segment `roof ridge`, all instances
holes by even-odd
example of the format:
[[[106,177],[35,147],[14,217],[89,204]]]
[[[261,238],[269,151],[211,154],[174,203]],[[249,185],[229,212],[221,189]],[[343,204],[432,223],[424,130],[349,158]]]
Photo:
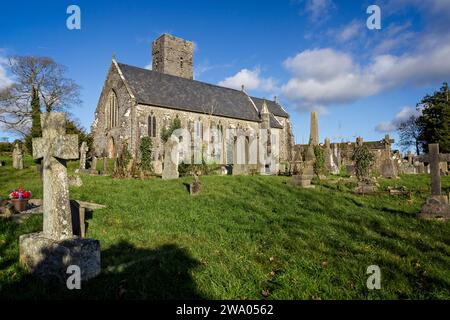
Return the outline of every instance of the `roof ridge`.
[[[243,93],[243,91],[241,90],[231,88],[205,82],[193,79],[189,79],[182,77],[177,76],[164,73],[153,70],[148,69],[123,63],[117,62],[118,64],[123,65],[134,68],[139,69],[143,71],[151,72],[160,74],[164,76],[172,77],[185,80],[188,81],[193,81],[202,84],[219,88],[234,91],[238,93]]]

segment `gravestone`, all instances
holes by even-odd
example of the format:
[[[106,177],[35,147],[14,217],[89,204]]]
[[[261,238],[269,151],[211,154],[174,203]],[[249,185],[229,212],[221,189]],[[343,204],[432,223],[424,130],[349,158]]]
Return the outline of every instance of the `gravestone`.
[[[441,175],[448,175],[449,171],[448,167],[448,163],[446,162],[440,162],[440,169]]]
[[[415,160],[429,163],[431,178],[431,196],[427,200],[426,204],[422,207],[422,211],[418,216],[425,219],[450,219],[450,207],[448,195],[441,195],[441,181],[440,162],[450,162],[450,154],[439,154],[439,144],[428,144],[429,154],[415,157]]]
[[[196,195],[200,193],[202,189],[201,187],[201,183],[199,182],[199,178],[197,173],[195,171],[192,176],[192,183],[190,184],[190,188],[189,188],[191,196],[192,195]]]
[[[333,153],[331,148],[330,139],[326,137],[324,144],[324,150],[325,166],[328,171],[333,174],[337,174],[339,173],[339,169],[334,160],[334,158]]]
[[[68,176],[68,180],[69,186],[80,187],[84,184],[83,183],[81,177],[78,175],[74,175],[76,176]]]
[[[92,155],[91,162],[91,166],[89,170],[89,173],[92,174],[96,175],[98,174],[97,165],[97,157],[94,155]]]
[[[407,159],[405,163],[403,163],[403,172],[406,174],[413,174],[417,173],[416,167],[414,165],[414,157],[411,151],[408,151],[407,155],[406,156]]]
[[[91,279],[100,273],[100,245],[98,241],[93,239],[83,239],[73,235],[72,222],[72,216],[70,208],[67,169],[66,160],[78,158],[78,136],[65,134],[66,122],[66,117],[64,113],[47,113],[41,115],[42,138],[33,138],[33,159],[42,159],[43,173],[43,232],[22,235],[19,239],[20,255],[20,262],[27,270],[44,281],[54,281],[65,282],[68,276],[67,269],[71,264],[80,267],[82,280]]]
[[[159,176],[162,175],[162,170],[163,172],[162,166],[163,168],[162,161],[158,160],[155,160],[151,163],[153,163],[154,173]]]
[[[21,170],[22,168],[23,170],[23,153],[21,148],[19,144],[17,143],[16,143],[12,153],[12,156],[13,168]]]
[[[170,137],[165,144],[164,149],[164,165],[162,173],[162,180],[178,179],[179,177],[178,167],[179,151],[178,149],[179,145],[178,139],[175,137]]]
[[[391,139],[389,135],[386,135],[382,142],[383,143],[385,148],[382,154],[381,159],[381,164],[379,169],[380,171],[381,176],[385,177],[386,178],[397,178],[398,173],[394,163],[391,157],[391,144],[395,141]]]
[[[413,165],[413,155],[411,151],[408,151],[407,154],[407,160],[409,165]]]
[[[249,173],[249,166],[246,164],[239,164],[235,163],[234,165],[233,163],[232,175],[248,175]]]
[[[102,156],[102,175],[105,176],[107,175],[107,155],[106,151],[103,151]]]
[[[384,159],[381,164],[380,169],[380,174],[385,178],[396,178],[397,176],[397,171],[393,162],[391,159]]]
[[[293,174],[290,180],[289,179],[289,184],[293,186],[305,188],[314,188],[315,186],[311,184],[311,182],[314,176],[314,170],[313,168],[314,160],[308,160],[302,161],[302,154],[303,148],[296,148],[293,164]],[[313,148],[311,145],[307,147],[311,149]]]
[[[309,162],[304,162],[301,167],[300,171],[297,175],[293,175],[289,183],[290,184],[294,186],[305,188],[315,188],[315,186],[311,184],[311,182],[314,176],[314,170],[312,164]]]
[[[228,173],[227,167],[224,165],[222,165],[220,170],[220,174],[223,175],[227,175]]]
[[[299,175],[299,174],[301,171],[301,167],[303,159],[302,158],[303,148],[300,146],[295,146],[294,149],[293,154],[294,152],[293,159],[293,160],[291,164],[292,175]]]
[[[80,171],[82,171],[86,170],[86,155],[89,149],[85,141],[83,141],[80,148]]]

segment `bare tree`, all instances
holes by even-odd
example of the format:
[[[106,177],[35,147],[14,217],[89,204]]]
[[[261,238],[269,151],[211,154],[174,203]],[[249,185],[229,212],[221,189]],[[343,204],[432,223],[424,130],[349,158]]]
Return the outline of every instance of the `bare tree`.
[[[50,58],[46,57],[24,56],[16,56],[9,59],[9,69],[14,81],[12,85],[0,91],[0,127],[7,131],[12,131],[20,134],[25,135],[29,132],[32,118],[32,111],[31,102],[33,95],[33,91],[37,92],[41,106],[46,112],[59,111],[66,111],[70,106],[81,102],[80,97],[80,87],[72,80],[65,76],[67,69]]]
[[[407,119],[399,124],[397,130],[399,135],[400,143],[399,143],[403,150],[406,150],[413,146],[416,150],[416,154],[420,154],[420,145],[419,140],[420,132],[420,128],[417,123],[417,117],[413,115]]]

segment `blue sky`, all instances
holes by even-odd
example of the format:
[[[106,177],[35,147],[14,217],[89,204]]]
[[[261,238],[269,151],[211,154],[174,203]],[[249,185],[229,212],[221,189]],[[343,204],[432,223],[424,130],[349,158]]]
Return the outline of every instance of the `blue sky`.
[[[319,110],[319,139],[352,140],[361,135],[366,140],[380,140],[386,132],[395,135],[395,123],[413,113],[417,102],[426,94],[438,89],[444,81],[450,81],[450,1],[446,0],[356,0],[218,1],[60,1],[2,1],[0,13],[0,87],[11,80],[5,62],[6,57],[13,55],[31,55],[48,56],[68,67],[68,75],[82,87],[82,105],[73,107],[71,111],[86,129],[90,129],[98,99],[113,52],[121,62],[146,68],[151,62],[151,41],[166,32],[195,42],[194,69],[196,80],[234,87],[244,84],[250,94],[272,99],[275,94],[291,115],[297,143],[307,142],[309,132],[309,110]],[[381,7],[382,30],[370,30],[366,27],[367,7],[375,3]],[[81,30],[67,30],[66,25],[66,9],[73,3],[81,8]]]

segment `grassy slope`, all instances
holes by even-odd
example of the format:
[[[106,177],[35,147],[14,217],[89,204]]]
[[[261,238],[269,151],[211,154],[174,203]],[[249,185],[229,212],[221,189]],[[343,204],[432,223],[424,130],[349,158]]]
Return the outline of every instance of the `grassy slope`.
[[[171,298],[262,299],[262,290],[269,290],[271,299],[343,299],[450,298],[450,223],[417,220],[415,216],[427,195],[424,191],[415,192],[412,198],[386,195],[360,196],[351,194],[345,185],[328,183],[315,190],[303,190],[286,186],[286,177],[202,177],[203,194],[191,198],[184,184],[190,182],[189,177],[174,181],[150,180],[115,180],[111,178],[83,176],[84,185],[80,188],[71,188],[71,198],[106,204],[109,208],[95,211],[89,222],[88,236],[100,240],[102,248],[102,275],[83,285],[83,289],[76,292],[61,288],[46,286],[24,274],[18,263],[18,238],[20,234],[39,230],[42,225],[42,216],[34,216],[21,225],[0,219],[0,297],[43,298],[58,297],[115,298],[118,291],[124,291],[126,298]],[[35,167],[16,172],[9,167],[0,167],[0,197],[6,197],[8,191],[19,184],[31,189],[36,197],[41,197],[42,190]],[[401,180],[381,182],[383,187],[396,184],[426,191],[429,181],[427,176],[405,176]],[[371,291],[366,288],[366,268],[373,264],[381,266],[382,275],[382,290]],[[450,180],[447,176],[442,183],[446,191],[450,191]],[[72,171],[77,163],[70,163]]]

